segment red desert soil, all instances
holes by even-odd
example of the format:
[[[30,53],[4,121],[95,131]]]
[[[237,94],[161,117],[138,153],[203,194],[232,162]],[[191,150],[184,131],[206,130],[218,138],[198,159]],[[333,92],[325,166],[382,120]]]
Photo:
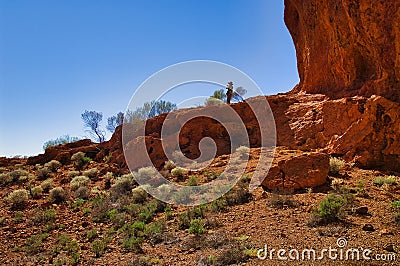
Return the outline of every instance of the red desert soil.
[[[235,253],[243,252],[234,249],[240,246],[245,247],[248,257],[238,264],[255,265],[286,265],[287,262],[278,261],[275,253],[273,260],[261,260],[257,258],[257,250],[267,244],[270,249],[298,249],[313,248],[318,251],[328,247],[336,248],[337,238],[344,238],[348,241],[346,248],[367,248],[373,250],[373,254],[386,254],[398,255],[399,247],[399,223],[394,220],[395,211],[391,204],[396,200],[400,200],[400,180],[397,176],[397,184],[380,187],[373,184],[373,180],[387,174],[377,171],[359,169],[347,164],[338,175],[328,177],[333,184],[307,190],[294,194],[282,195],[271,192],[266,192],[259,188],[253,191],[250,201],[214,209],[210,203],[204,213],[205,233],[198,236],[188,233],[188,229],[179,229],[179,215],[185,212],[188,208],[172,206],[171,217],[167,217],[164,211],[158,212],[149,224],[159,221],[165,221],[165,228],[157,244],[147,238],[142,245],[143,252],[128,251],[121,246],[123,234],[112,219],[97,222],[93,221],[95,196],[102,193],[109,193],[111,189],[106,189],[106,178],[101,173],[108,168],[107,164],[92,161],[84,166],[83,171],[97,167],[99,174],[93,177],[87,185],[92,191],[88,199],[81,206],[73,207],[74,200],[69,184],[68,172],[75,170],[72,164],[63,166],[54,173],[48,174],[54,181],[53,187],[63,186],[70,194],[65,202],[54,204],[48,203],[48,193],[44,193],[39,199],[29,199],[28,203],[19,209],[14,209],[4,200],[9,193],[19,188],[26,188],[29,182],[31,187],[42,184],[36,177],[32,180],[4,186],[0,193],[2,201],[0,208],[2,220],[0,242],[0,262],[5,265],[44,265],[62,263],[71,264],[71,253],[60,244],[60,236],[65,235],[77,242],[76,252],[80,255],[77,264],[82,265],[211,265],[199,263],[210,258],[217,258],[224,263],[223,256],[233,256],[229,249]],[[324,225],[309,226],[309,222],[312,215],[312,210],[327,194],[336,192],[353,195],[353,201],[345,210],[345,215],[341,220]],[[322,261],[292,261],[293,265],[353,265],[382,265],[382,261],[337,261],[326,259]],[[199,174],[200,180],[211,173],[219,173],[229,157],[221,155],[207,170]],[[109,237],[104,254],[97,258],[92,249],[92,243],[95,238],[105,242],[108,235]],[[56,216],[54,220],[37,222],[39,208],[55,210]],[[16,164],[1,168],[2,173],[6,173],[16,169],[23,169],[37,176],[37,167]],[[48,233],[38,248],[28,241],[32,236]],[[259,149],[253,149],[247,170],[251,172],[252,164],[257,163]],[[138,218],[118,211],[125,214],[122,224],[129,223]],[[89,241],[86,233],[94,228],[98,235]],[[361,206],[369,208],[365,214],[357,214],[356,209]],[[362,230],[367,223],[373,226],[373,231]],[[283,154],[293,152],[282,149],[277,152]],[[397,262],[385,262],[389,265],[396,265]],[[21,218],[16,217],[18,212],[22,212]],[[113,233],[109,232],[113,226]]]

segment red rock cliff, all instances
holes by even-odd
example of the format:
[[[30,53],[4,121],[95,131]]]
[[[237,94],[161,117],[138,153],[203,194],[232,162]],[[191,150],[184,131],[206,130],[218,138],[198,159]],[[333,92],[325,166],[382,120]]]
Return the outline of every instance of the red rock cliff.
[[[295,92],[321,93],[333,98],[338,98],[358,95],[363,96],[379,95],[400,103],[400,0],[285,0],[285,22],[293,39],[297,55],[297,62],[300,79],[299,85],[295,88]]]

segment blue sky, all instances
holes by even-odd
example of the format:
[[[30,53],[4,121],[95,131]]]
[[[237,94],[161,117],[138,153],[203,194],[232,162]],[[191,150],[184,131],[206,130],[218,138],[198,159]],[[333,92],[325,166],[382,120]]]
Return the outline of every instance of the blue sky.
[[[67,134],[83,138],[86,134],[80,116],[85,109],[103,112],[104,126],[106,118],[120,111],[124,111],[135,89],[152,74],[170,65],[189,60],[213,60],[232,65],[249,75],[261,88],[264,94],[274,94],[290,90],[298,81],[294,45],[283,21],[283,1],[251,0],[165,0],[99,1],[89,0],[51,1],[37,0],[33,1],[1,0],[0,5],[0,156],[33,155],[43,152],[41,147],[45,141]]]

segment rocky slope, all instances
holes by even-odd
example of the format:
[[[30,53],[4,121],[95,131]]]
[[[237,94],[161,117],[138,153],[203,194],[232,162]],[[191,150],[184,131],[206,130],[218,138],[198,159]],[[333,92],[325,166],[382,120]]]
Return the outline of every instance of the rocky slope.
[[[340,1],[298,0],[285,0],[285,21],[295,44],[300,82],[295,91],[303,91],[311,93],[322,93],[334,98],[338,98],[358,95],[365,96],[378,95],[400,103],[400,2],[396,0],[344,0]]]

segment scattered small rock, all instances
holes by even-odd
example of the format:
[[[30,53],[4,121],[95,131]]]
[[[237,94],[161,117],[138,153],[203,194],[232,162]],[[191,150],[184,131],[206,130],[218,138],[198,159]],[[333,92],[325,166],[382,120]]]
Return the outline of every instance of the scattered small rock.
[[[396,252],[394,248],[394,245],[392,244],[388,244],[385,248],[386,251],[391,252]]]
[[[393,232],[392,232],[387,229],[382,229],[379,234],[382,236],[389,235],[393,235]]]
[[[375,231],[375,229],[372,224],[365,224],[362,228],[362,230],[366,231],[371,232]]]
[[[357,208],[353,211],[357,214],[360,215],[366,215],[370,214],[368,212],[368,207],[366,206],[361,206]]]

